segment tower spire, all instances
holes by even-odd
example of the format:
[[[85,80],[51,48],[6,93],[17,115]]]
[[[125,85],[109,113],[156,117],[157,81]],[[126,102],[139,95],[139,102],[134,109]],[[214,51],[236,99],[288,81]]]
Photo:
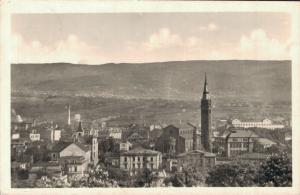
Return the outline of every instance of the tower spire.
[[[209,93],[208,89],[207,76],[205,71],[205,79],[203,93],[203,98],[201,99],[209,99]]]

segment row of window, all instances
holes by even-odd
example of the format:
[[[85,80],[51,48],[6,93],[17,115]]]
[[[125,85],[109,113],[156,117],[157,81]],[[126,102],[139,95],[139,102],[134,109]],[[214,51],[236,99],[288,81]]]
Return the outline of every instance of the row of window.
[[[124,161],[127,162],[128,158],[129,157],[124,157]],[[141,159],[140,157],[137,157],[137,162],[138,161],[142,160]],[[146,161],[146,157],[141,158],[143,159],[144,163]],[[150,157],[150,161],[153,161],[153,157]],[[133,156],[133,161],[136,161],[136,158],[134,157]]]
[[[249,138],[242,138],[243,142],[248,142],[249,140]],[[232,138],[232,141],[236,142],[240,140],[237,138]]]
[[[141,169],[141,164],[137,164],[137,168],[134,163],[133,165],[132,163],[132,168],[134,169],[138,168],[136,169]],[[154,165],[152,164],[150,164],[150,169],[153,169],[154,167]],[[125,169],[128,169],[128,165],[126,164],[124,164]]]
[[[248,148],[249,146],[249,144],[247,143],[230,143],[230,148],[242,148],[242,144],[244,148]]]

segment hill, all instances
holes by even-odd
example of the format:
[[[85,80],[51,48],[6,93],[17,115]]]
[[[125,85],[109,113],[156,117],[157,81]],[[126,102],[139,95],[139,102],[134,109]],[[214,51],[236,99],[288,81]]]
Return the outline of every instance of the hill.
[[[228,60],[226,61],[180,61],[149,63],[135,64],[122,63],[120,64],[86,65],[61,63],[45,64],[12,64],[11,68],[12,88],[13,92],[41,93],[45,92],[62,95],[82,95],[87,96],[116,97],[129,99],[134,98],[143,98],[150,99],[154,98],[186,100],[198,100],[202,92],[204,76],[205,71],[208,77],[209,90],[215,99],[222,99],[224,98],[233,100],[238,99],[249,100],[261,102],[286,101],[290,102],[291,98],[291,61],[262,61],[240,60]]]

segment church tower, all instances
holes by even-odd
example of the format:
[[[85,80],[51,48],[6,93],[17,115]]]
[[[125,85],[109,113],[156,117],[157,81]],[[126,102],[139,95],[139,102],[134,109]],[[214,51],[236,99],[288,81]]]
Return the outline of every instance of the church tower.
[[[209,93],[208,88],[206,73],[205,74],[205,80],[204,84],[203,95],[201,101],[201,142],[204,150],[208,152],[210,152],[212,151],[211,138],[212,133],[211,126],[211,101]]]

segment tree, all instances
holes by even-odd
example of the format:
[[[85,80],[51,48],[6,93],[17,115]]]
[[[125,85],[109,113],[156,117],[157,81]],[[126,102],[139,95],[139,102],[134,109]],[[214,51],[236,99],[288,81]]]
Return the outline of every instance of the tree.
[[[150,169],[146,168],[144,168],[140,174],[138,174],[136,179],[135,184],[138,187],[142,187],[146,186],[147,187],[151,187],[152,182],[156,181],[158,178],[157,174],[156,173],[151,171]]]
[[[226,152],[224,146],[225,145],[217,142],[213,142],[213,146],[212,151],[213,153],[217,154],[217,156],[225,157],[226,156]]]
[[[221,164],[216,166],[208,172],[208,175],[205,182],[210,186],[219,187],[225,187],[229,186],[234,187],[241,186],[239,187],[252,186],[256,186],[257,184],[257,172],[256,168],[253,164],[247,163],[237,162],[233,162],[231,163],[227,163]]]
[[[292,184],[292,164],[291,160],[288,156],[287,153],[281,153],[279,154],[273,154],[265,161],[261,164],[258,175],[259,177],[259,182],[261,186],[276,186],[274,187],[283,186],[291,186]]]

